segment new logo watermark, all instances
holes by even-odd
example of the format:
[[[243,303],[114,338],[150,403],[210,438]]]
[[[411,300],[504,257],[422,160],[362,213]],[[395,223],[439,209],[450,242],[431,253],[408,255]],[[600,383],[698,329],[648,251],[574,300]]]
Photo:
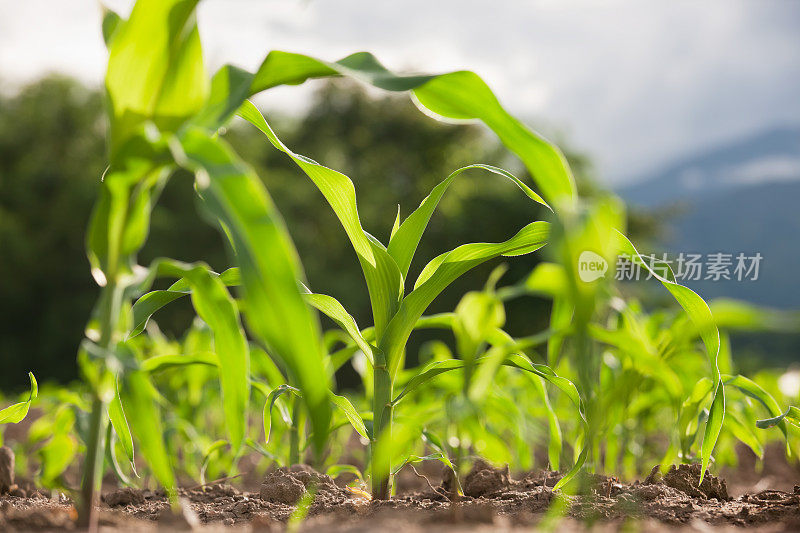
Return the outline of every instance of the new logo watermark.
[[[587,250],[581,253],[578,260],[578,274],[581,281],[588,283],[604,277],[608,269],[608,263],[602,256],[592,251]]]

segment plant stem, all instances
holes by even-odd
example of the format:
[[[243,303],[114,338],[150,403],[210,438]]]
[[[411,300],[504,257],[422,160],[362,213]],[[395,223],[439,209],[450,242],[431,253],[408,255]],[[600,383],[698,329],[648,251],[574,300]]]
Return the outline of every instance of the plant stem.
[[[81,505],[78,518],[78,527],[87,528],[91,531],[97,530],[97,520],[96,495],[101,484],[103,455],[101,452],[104,448],[103,436],[105,431],[104,415],[106,407],[105,402],[96,395],[92,403],[92,408],[87,446],[87,454],[85,459],[84,472],[81,488]]]
[[[372,482],[372,497],[376,500],[384,500],[389,498],[389,480],[391,472],[391,456],[387,448],[377,453],[379,439],[390,444],[392,437],[392,407],[391,403],[392,389],[392,380],[385,361],[376,357],[376,363],[374,367],[373,422],[371,470]]]
[[[97,531],[97,521],[96,498],[101,486],[103,465],[104,436],[106,427],[105,415],[106,411],[106,399],[102,391],[94,390],[93,394],[92,407],[87,444],[87,450],[81,487],[81,500],[78,517],[78,527],[87,528],[91,531]],[[100,346],[108,351],[113,350],[114,344],[114,337],[122,292],[114,277],[109,277],[107,285],[103,288],[100,303]]]

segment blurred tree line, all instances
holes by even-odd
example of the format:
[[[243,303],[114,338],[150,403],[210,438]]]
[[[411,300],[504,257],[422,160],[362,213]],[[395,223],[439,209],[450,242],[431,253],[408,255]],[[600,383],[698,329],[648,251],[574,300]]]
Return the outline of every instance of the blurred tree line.
[[[76,350],[97,293],[84,252],[84,234],[105,162],[103,95],[65,77],[49,77],[22,89],[17,95],[0,96],[0,358],[3,362],[0,388],[25,386],[25,371],[32,370],[40,380],[68,381],[76,377]],[[399,206],[402,217],[406,217],[440,180],[459,167],[476,162],[495,164],[523,176],[525,171],[480,126],[441,124],[422,115],[406,97],[371,98],[357,87],[340,81],[322,84],[304,117],[267,116],[288,147],[350,176],[356,186],[363,227],[386,243]],[[336,296],[364,327],[371,324],[368,299],[358,262],[336,218],[310,180],[283,154],[273,149],[261,134],[243,123],[235,123],[224,134],[245,160],[255,167],[283,214],[300,253],[312,290]],[[505,240],[526,223],[546,215],[510,182],[481,171],[471,171],[458,179],[446,194],[423,239],[411,271],[412,280],[432,257],[466,242]],[[205,261],[218,271],[230,266],[224,243],[216,229],[202,222],[196,208],[191,176],[178,172],[164,189],[153,216],[150,238],[139,260],[144,264],[163,254],[186,261]],[[546,303],[532,299],[512,303],[508,310],[510,333],[525,334],[544,327]],[[463,292],[480,288],[497,260],[460,279],[433,304],[432,312],[452,310]],[[159,327],[167,334],[178,338],[194,316],[188,301],[155,315]],[[589,192],[591,167],[586,156],[566,150],[579,184]],[[537,262],[537,254],[510,260],[506,283],[521,279]],[[409,350],[410,359],[427,336],[420,333]]]

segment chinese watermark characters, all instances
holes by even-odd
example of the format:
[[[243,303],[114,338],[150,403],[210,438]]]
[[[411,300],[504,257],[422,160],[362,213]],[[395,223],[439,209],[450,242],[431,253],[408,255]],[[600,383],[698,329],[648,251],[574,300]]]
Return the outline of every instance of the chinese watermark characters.
[[[659,255],[641,256],[647,268],[631,255],[625,254],[618,256],[616,265],[615,280],[622,281],[650,279],[656,276],[669,279],[669,271],[673,273],[676,281],[716,281],[732,280],[739,281],[758,281],[763,256],[757,252],[751,255],[740,253],[736,254],[719,252],[704,254],[682,252],[671,257],[666,253]]]

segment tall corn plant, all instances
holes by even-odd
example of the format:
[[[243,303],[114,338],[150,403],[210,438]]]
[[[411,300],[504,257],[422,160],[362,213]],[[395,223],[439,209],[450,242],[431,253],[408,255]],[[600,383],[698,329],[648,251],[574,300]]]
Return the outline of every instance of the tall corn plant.
[[[284,223],[258,177],[215,133],[249,93],[235,93],[237,72],[227,67],[208,83],[195,18],[196,0],[139,0],[127,21],[110,12],[104,17],[103,31],[110,52],[105,87],[110,126],[108,147],[109,163],[87,233],[87,250],[94,278],[102,289],[79,354],[82,372],[93,391],[91,419],[81,492],[80,525],[96,525],[94,505],[102,471],[104,429],[109,420],[132,462],[134,435],[158,480],[175,500],[175,480],[163,440],[155,391],[127,343],[130,299],[143,291],[159,276],[182,277],[191,285],[193,302],[199,314],[213,330],[228,431],[236,453],[243,442],[249,389],[249,351],[244,334],[227,287],[201,264],[187,265],[164,259],[146,268],[136,264],[136,254],[144,244],[148,233],[150,213],[161,187],[178,166],[194,172],[196,188],[206,209],[213,213],[232,245],[237,263],[241,266],[247,323],[257,339],[282,361],[300,384],[315,432],[316,449],[320,450],[329,425],[328,374],[323,365],[319,325],[304,303],[296,286],[303,273]]]

